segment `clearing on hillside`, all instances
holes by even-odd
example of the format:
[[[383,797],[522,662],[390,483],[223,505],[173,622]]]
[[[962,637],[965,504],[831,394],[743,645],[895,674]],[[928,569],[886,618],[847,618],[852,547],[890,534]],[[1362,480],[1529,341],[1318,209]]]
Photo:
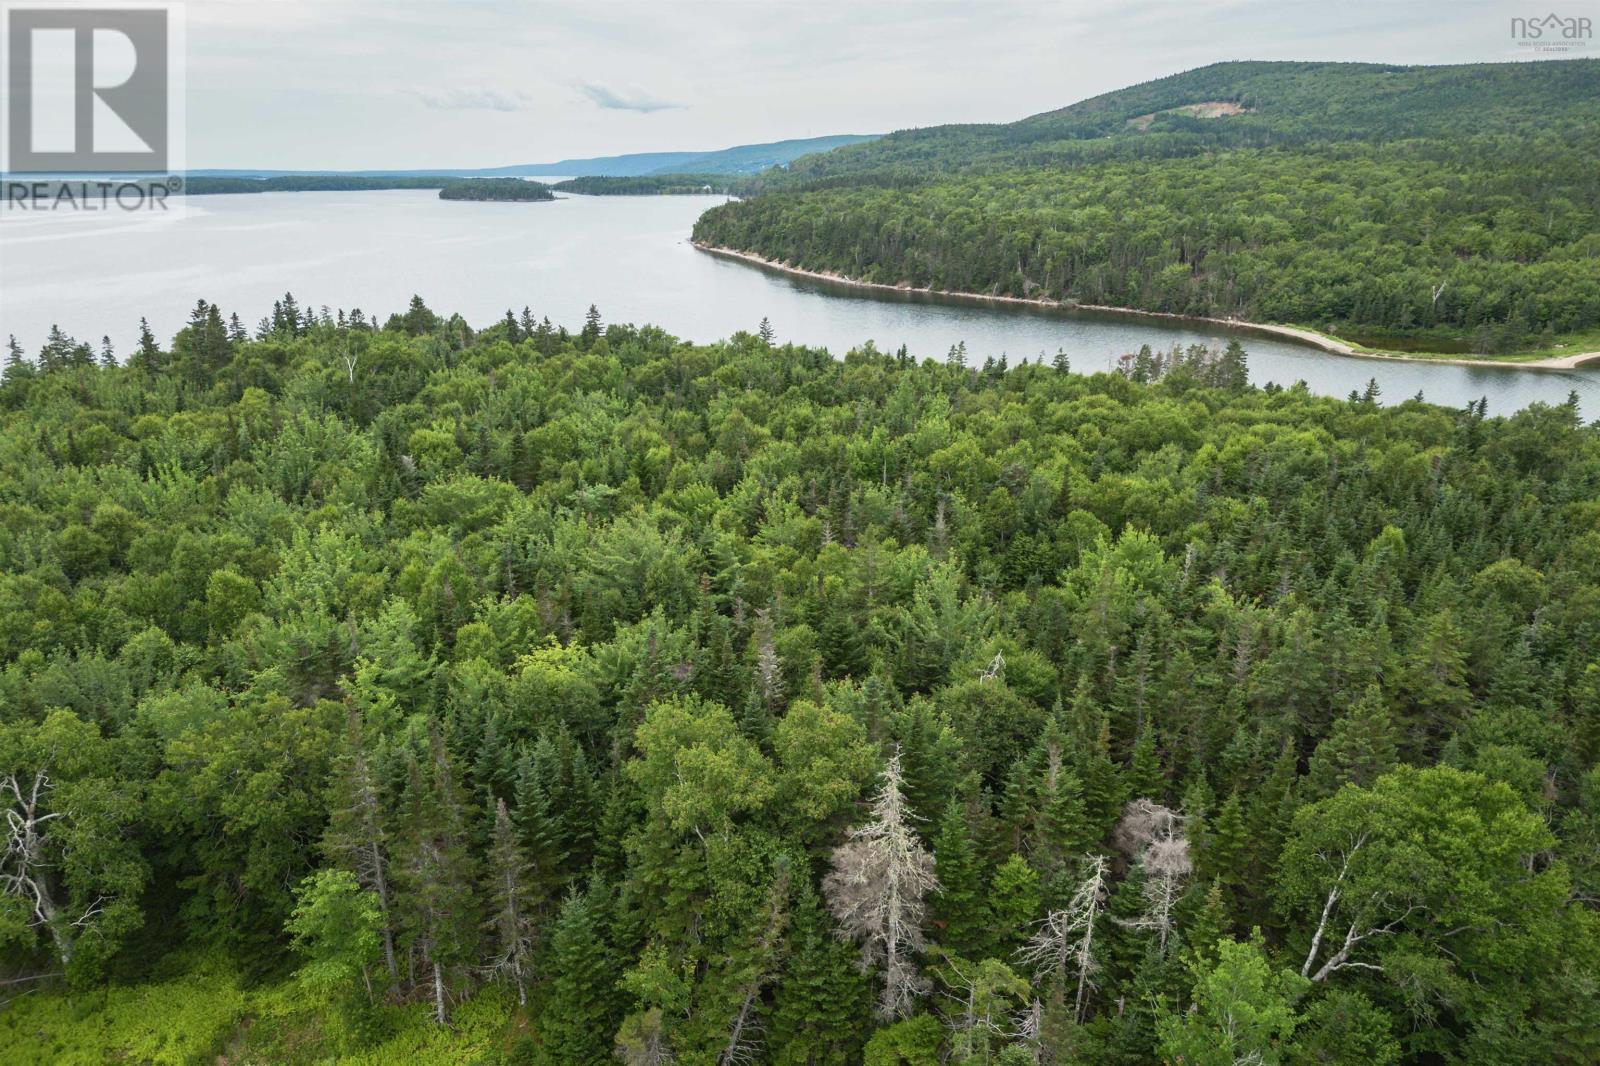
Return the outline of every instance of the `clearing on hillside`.
[[[1233,101],[1209,101],[1194,104],[1184,105],[1134,117],[1128,120],[1128,125],[1140,129],[1148,128],[1157,116],[1163,114],[1184,114],[1199,118],[1216,118],[1239,114],[1247,113],[1251,110]]]

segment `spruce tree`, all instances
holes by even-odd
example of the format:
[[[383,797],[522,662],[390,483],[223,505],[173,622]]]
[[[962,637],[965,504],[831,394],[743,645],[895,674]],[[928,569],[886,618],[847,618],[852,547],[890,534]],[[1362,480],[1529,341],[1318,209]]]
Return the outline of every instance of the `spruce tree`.
[[[485,924],[495,952],[485,968],[489,975],[509,978],[517,989],[519,1003],[526,1005],[526,987],[531,975],[536,939],[535,917],[538,909],[537,891],[505,802],[502,798],[496,804],[492,838],[488,853],[489,895],[489,917]]]
[[[412,757],[408,763],[408,781],[397,850],[397,880],[402,890],[398,897],[408,946],[417,951],[430,971],[435,1019],[441,1025],[448,1019],[448,992],[476,956],[478,925],[474,871],[466,837],[465,810],[455,786],[447,754],[435,728],[430,739],[432,759],[425,772]]]
[[[837,937],[813,887],[804,881],[796,891],[786,961],[775,989],[768,1038],[774,1066],[847,1066],[860,1061],[861,1036],[868,1029],[870,988],[857,963],[858,955]]]
[[[134,361],[141,367],[145,369],[155,369],[160,359],[161,354],[153,334],[145,318],[141,318],[138,346]]]
[[[557,814],[552,810],[545,775],[550,764],[530,752],[519,760],[513,819],[529,865],[530,882],[544,903],[559,897],[564,886],[567,855]]]
[[[375,894],[382,918],[381,933],[384,960],[391,987],[399,983],[394,941],[393,895],[384,806],[379,783],[372,771],[361,715],[356,706],[349,707],[343,748],[335,759],[328,792],[329,818],[322,845],[329,858],[354,874],[362,888]]]
[[[1124,788],[1117,766],[1111,757],[1109,723],[1103,710],[1093,701],[1086,681],[1081,680],[1068,713],[1070,724],[1069,732],[1075,756],[1075,770],[1082,783],[1085,808],[1095,840],[1100,840],[1118,818],[1125,798]]]
[[[1244,882],[1250,847],[1250,841],[1239,793],[1232,793],[1209,825],[1205,845],[1200,854],[1200,872],[1202,877],[1230,889],[1238,887]]]
[[[1091,824],[1084,798],[1082,781],[1064,758],[1065,738],[1053,720],[1046,731],[1046,759],[1038,803],[1031,849],[1034,865],[1047,875],[1059,872],[1069,860],[1087,851],[1096,843],[1099,835]]]
[[[37,364],[41,372],[49,373],[64,369],[72,364],[74,357],[74,351],[78,346],[76,340],[60,329],[59,325],[52,324],[48,333],[45,345],[41,349]]]
[[[591,304],[586,312],[584,324],[579,336],[580,346],[586,349],[591,348],[600,337],[603,331],[601,315],[596,305]]]
[[[1006,859],[995,872],[989,887],[988,903],[995,943],[1002,956],[1009,956],[1026,938],[1039,910],[1041,897],[1038,873],[1019,855],[1013,854]]]
[[[939,876],[940,888],[931,898],[930,911],[936,940],[945,950],[969,958],[981,958],[985,953],[990,940],[984,895],[981,863],[972,841],[964,804],[959,800],[952,800],[941,819],[934,838],[935,868]]]
[[[7,345],[7,353],[3,372],[0,372],[0,382],[13,385],[29,375],[31,369],[24,356],[23,350],[14,335],[9,335]]]
[[[551,932],[549,958],[544,968],[551,976],[544,996],[539,1025],[545,1062],[553,1066],[597,1066],[610,1060],[612,1036],[618,1029],[617,974],[604,933],[605,921],[594,885],[588,893],[570,895],[562,906]]]
[[[1378,686],[1372,685],[1350,711],[1336,720],[1328,736],[1317,747],[1310,761],[1307,783],[1313,798],[1325,798],[1349,782],[1365,788],[1398,763],[1397,740],[1393,721]]]

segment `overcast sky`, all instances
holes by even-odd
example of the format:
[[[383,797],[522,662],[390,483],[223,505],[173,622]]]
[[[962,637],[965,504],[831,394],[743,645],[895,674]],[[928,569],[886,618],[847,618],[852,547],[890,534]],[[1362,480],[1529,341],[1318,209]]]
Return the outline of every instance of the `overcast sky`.
[[[848,0],[578,0],[557,4],[519,0],[188,0],[188,165],[192,167],[372,168],[489,166],[638,151],[708,149],[795,137],[875,132],[952,122],[1008,121],[1137,82],[1226,59],[1301,59],[1436,63],[1527,59],[1510,37],[1510,17],[1538,13],[1600,15],[1600,0],[1032,0]]]

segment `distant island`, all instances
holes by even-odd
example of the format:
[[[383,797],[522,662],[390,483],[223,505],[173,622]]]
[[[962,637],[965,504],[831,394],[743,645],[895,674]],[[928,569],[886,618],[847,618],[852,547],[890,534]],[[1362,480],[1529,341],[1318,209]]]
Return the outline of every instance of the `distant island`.
[[[504,202],[529,202],[548,201],[556,198],[548,185],[518,178],[496,178],[492,179],[468,179],[447,183],[440,189],[439,199],[450,200]]]

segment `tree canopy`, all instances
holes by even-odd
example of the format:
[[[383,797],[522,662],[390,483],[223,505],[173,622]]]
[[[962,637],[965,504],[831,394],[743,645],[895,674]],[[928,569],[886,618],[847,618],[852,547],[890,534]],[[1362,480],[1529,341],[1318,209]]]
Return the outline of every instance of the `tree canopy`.
[[[1358,394],[1345,401],[1243,382],[1244,351],[1145,353],[1121,373],[1071,374],[1066,359],[1000,363],[774,345],[770,328],[702,346],[591,314],[576,333],[524,311],[478,329],[419,300],[384,320],[283,297],[254,331],[205,301],[169,346],[149,340],[121,367],[61,334],[0,383],[0,977],[36,989],[0,1014],[0,1043],[70,1062],[143,1055],[151,1016],[194,1056],[232,1047],[245,1062],[353,1055],[543,1063],[699,1063],[1590,1062],[1599,1050],[1596,840],[1600,821],[1600,439],[1569,404],[1498,417]]]

